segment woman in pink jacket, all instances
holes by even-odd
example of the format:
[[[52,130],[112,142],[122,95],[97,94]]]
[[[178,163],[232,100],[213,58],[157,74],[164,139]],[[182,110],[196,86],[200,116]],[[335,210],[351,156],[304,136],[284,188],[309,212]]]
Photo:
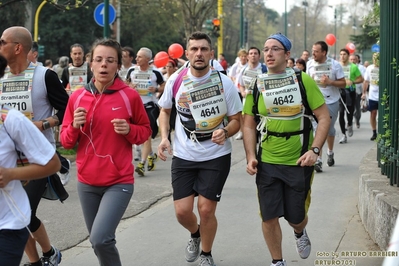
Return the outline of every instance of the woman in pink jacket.
[[[118,71],[121,66],[122,53],[120,44],[114,40],[104,39],[96,42],[93,46],[91,53],[91,63],[93,78],[86,86],[76,91],[70,96],[61,132],[61,143],[67,149],[73,149],[77,144],[77,156],[76,160],[78,181],[78,192],[86,225],[90,235],[90,240],[95,253],[101,265],[122,265],[115,243],[115,232],[133,194],[134,182],[134,168],[132,162],[132,144],[143,144],[151,134],[150,124],[140,97],[137,92],[126,85],[118,76]]]

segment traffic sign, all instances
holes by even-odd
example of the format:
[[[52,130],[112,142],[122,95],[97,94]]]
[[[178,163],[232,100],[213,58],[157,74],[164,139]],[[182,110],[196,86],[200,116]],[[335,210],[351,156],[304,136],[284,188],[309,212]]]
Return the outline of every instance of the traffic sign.
[[[97,24],[102,27],[104,27],[104,3],[99,3],[101,4],[98,4],[94,11],[94,19]],[[116,11],[114,7],[110,4],[109,5],[109,24],[115,23],[114,22],[116,18]]]
[[[380,46],[377,44],[373,44],[371,48],[371,51],[374,52],[380,52]]]

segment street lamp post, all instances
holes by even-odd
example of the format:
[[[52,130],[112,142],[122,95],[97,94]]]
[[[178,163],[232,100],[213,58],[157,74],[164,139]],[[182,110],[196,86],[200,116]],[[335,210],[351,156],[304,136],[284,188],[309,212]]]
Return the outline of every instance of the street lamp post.
[[[285,23],[284,22],[285,27],[285,36],[287,36],[287,0],[285,0],[285,11],[284,15],[285,19],[284,17]]]
[[[39,16],[40,12],[43,7],[47,2],[48,1],[44,0],[39,6],[36,11],[35,15],[34,30],[34,39],[32,39],[36,42],[38,42],[38,38],[39,34],[38,35],[39,27]]]
[[[103,20],[104,18],[103,25],[104,23],[103,32],[103,37],[105,38],[109,38],[110,34],[109,25],[109,0],[104,0],[104,13]]]
[[[244,46],[244,15],[243,0],[240,0],[240,47],[243,48]]]
[[[308,3],[307,1],[303,1],[302,4],[304,7],[304,50],[308,49],[307,48],[307,17],[306,10],[307,12]]]
[[[337,10],[338,9],[334,8],[334,35],[336,39],[338,39],[337,34]],[[336,60],[337,58],[337,42],[335,42],[334,49],[334,54]]]
[[[336,41],[334,45],[334,59],[338,58],[337,57],[337,48],[336,50],[337,46],[338,39],[337,32],[337,8],[331,5],[329,5],[330,8],[334,8],[334,35],[336,39]]]

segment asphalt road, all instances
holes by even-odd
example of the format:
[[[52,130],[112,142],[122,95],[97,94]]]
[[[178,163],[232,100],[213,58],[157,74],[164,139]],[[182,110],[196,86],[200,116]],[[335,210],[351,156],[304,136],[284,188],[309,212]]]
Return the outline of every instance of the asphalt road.
[[[340,133],[336,124],[337,136],[335,144],[335,166],[329,168],[324,157],[323,173],[315,173],[312,189],[312,202],[310,206],[307,230],[312,243],[312,252],[307,260],[300,259],[295,249],[293,232],[284,219],[280,219],[283,232],[283,255],[289,265],[330,265],[332,256],[338,257],[340,265],[353,265],[372,266],[381,265],[383,258],[371,257],[369,252],[379,250],[365,231],[357,212],[359,167],[363,156],[376,144],[369,140],[372,132],[368,121],[369,113],[362,116],[361,129],[354,129],[354,136],[348,139],[348,144],[338,144]],[[134,195],[117,232],[117,245],[124,265],[162,266],[175,265],[197,265],[197,263],[187,263],[184,259],[184,250],[189,234],[176,222],[171,195],[172,191],[170,183],[170,157],[166,163],[158,161],[156,170],[136,179]],[[235,266],[270,265],[271,259],[262,235],[254,178],[245,172],[246,162],[242,142],[232,139],[234,144],[231,170],[217,212],[219,226],[212,253],[217,266]],[[38,213],[48,231],[52,244],[63,251],[63,259],[60,265],[86,266],[99,265],[87,239],[88,236],[81,211],[76,189],[76,177],[74,176],[66,187],[70,195],[64,204],[54,201],[42,200]],[[155,151],[159,140],[155,139],[153,146]],[[75,176],[76,171],[74,163],[71,172]]]

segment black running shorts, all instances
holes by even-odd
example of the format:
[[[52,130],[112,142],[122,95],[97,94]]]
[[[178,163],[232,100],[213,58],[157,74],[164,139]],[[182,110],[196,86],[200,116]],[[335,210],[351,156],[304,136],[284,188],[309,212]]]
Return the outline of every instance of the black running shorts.
[[[152,102],[150,102],[144,105],[148,117],[150,122],[150,126],[152,130],[152,134],[151,136],[153,140],[157,135],[158,133],[158,127],[157,120],[159,116],[160,112],[160,110],[158,106],[154,103]]]
[[[289,222],[293,224],[299,224],[305,219],[310,203],[311,184],[313,179],[314,171],[314,167],[287,166],[283,165],[277,165],[265,163],[260,163],[258,166],[258,171],[256,179],[261,216],[263,221],[283,216]]]
[[[201,195],[208,199],[215,201],[220,201],[223,188],[229,174],[231,162],[231,154],[229,154],[208,161],[200,162],[195,162],[189,161],[176,157],[172,157],[172,165],[171,167],[172,177],[173,197],[175,201],[195,194],[194,196]]]

